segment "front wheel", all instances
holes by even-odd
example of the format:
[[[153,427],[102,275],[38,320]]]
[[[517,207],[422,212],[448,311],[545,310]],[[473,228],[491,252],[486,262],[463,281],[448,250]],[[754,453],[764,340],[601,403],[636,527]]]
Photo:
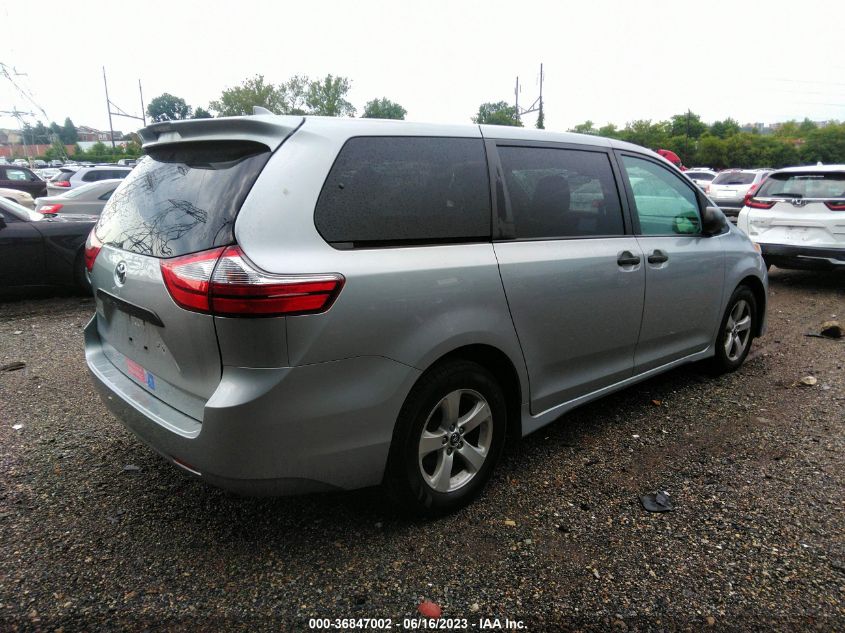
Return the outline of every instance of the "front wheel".
[[[715,355],[712,361],[712,367],[716,373],[726,373],[734,371],[740,367],[749,353],[757,320],[757,310],[756,301],[753,293],[747,286],[740,286],[735,290],[728,303],[727,309],[721,322],[716,341]]]
[[[410,393],[399,415],[391,449],[385,483],[402,504],[414,514],[434,516],[453,511],[470,503],[486,484],[503,447],[506,429],[506,405],[500,386],[492,375],[480,365],[467,361],[453,361],[435,368],[424,375]]]

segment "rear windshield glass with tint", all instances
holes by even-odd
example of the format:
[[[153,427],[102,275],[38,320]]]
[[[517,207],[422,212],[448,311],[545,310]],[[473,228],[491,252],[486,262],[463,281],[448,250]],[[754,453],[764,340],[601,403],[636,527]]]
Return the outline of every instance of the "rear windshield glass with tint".
[[[699,180],[705,180],[710,181],[714,179],[715,175],[704,172],[691,172],[687,171],[689,172],[685,172],[688,177],[692,179]]]
[[[66,198],[74,198],[82,196],[89,193],[93,190],[102,190],[102,186],[97,182],[89,183],[70,190],[63,194],[61,194],[61,197]]]
[[[757,174],[749,172],[724,172],[719,174],[713,179],[712,184],[719,185],[741,185],[752,184]]]
[[[128,175],[109,200],[96,227],[96,235],[104,244],[145,255],[167,258],[208,249],[234,242],[233,225],[238,211],[270,155],[267,146],[251,142],[228,141],[224,142],[190,142],[148,149],[148,157]]]
[[[770,176],[761,187],[757,197],[811,198],[818,198],[845,199],[845,172],[823,172],[811,173],[806,172],[802,173],[777,173]]]
[[[348,140],[341,150],[323,187],[315,211],[315,225],[325,241],[339,246],[352,247],[486,240],[490,238],[491,219],[489,183],[482,139],[425,137],[357,137]]]

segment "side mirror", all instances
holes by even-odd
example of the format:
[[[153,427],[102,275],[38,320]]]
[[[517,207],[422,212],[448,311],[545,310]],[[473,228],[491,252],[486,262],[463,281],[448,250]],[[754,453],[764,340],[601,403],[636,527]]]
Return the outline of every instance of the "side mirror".
[[[723,213],[718,207],[712,206],[705,206],[702,212],[702,233],[707,236],[717,235],[723,232],[727,226],[727,220]]]
[[[0,229],[5,228],[7,225],[4,217],[2,213],[0,213]]]

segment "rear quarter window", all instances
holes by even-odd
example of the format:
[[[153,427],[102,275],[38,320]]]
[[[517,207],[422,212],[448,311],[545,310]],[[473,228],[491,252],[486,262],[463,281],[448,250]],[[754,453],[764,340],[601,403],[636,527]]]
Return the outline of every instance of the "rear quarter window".
[[[426,137],[357,137],[348,140],[341,150],[324,184],[315,209],[315,226],[327,242],[339,247],[358,247],[488,240],[491,233],[491,213],[489,183],[482,139]]]

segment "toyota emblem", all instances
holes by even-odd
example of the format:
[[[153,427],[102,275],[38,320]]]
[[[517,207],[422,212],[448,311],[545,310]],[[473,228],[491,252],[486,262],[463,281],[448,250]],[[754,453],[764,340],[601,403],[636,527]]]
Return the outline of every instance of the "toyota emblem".
[[[115,269],[115,279],[118,285],[124,285],[126,278],[127,268],[125,262],[121,260],[117,265]]]

